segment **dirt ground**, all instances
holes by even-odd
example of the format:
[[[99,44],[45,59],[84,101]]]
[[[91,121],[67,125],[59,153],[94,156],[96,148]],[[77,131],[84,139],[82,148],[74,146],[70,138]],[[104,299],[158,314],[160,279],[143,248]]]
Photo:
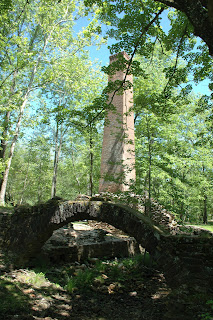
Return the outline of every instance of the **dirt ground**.
[[[174,292],[168,287],[164,278],[163,274],[153,268],[137,264],[127,266],[120,260],[115,261],[105,262],[107,266],[103,271],[99,266],[98,276],[93,279],[89,284],[85,284],[82,279],[69,293],[66,285],[71,277],[79,276],[79,272],[83,273],[93,269],[97,270],[97,261],[92,261],[86,264],[77,264],[56,266],[52,266],[47,269],[42,268],[26,269],[21,269],[3,273],[0,278],[1,282],[0,301],[0,320],[66,320],[70,319],[77,320],[162,320],[174,319],[179,320],[212,319],[209,308],[205,304],[206,297],[199,295],[191,295],[182,289]],[[203,318],[204,313],[209,317]],[[8,303],[4,309],[4,303]]]
[[[208,297],[205,292],[199,293],[190,291],[183,286],[174,290],[169,288],[163,275],[147,256],[140,255],[134,258],[119,259],[115,258],[102,261],[96,258],[91,258],[82,263],[76,262],[65,263],[61,261],[56,264],[47,264],[42,261],[37,261],[33,267],[26,269],[11,270],[3,268],[0,272],[0,320],[117,320],[213,320],[212,304],[206,304],[207,300],[213,302],[213,297]],[[121,232],[107,227],[106,231],[114,236],[125,237]],[[94,229],[104,229],[104,225],[89,225]],[[62,241],[59,234],[59,241]],[[78,229],[76,233],[80,234]]]

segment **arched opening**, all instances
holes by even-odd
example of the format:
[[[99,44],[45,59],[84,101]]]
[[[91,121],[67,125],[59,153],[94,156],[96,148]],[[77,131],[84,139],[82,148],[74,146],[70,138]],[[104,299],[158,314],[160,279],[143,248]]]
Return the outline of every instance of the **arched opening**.
[[[28,262],[40,252],[42,247],[48,239],[52,236],[53,232],[69,224],[77,221],[92,220],[108,224],[124,232],[130,237],[134,237],[138,244],[145,248],[151,255],[155,255],[156,249],[161,237],[161,231],[156,228],[149,219],[143,216],[136,211],[123,205],[114,204],[109,202],[95,201],[70,201],[50,200],[47,203],[33,207],[18,209],[14,215],[12,215],[6,225],[10,224],[9,232],[4,235],[5,250],[11,253],[15,265],[22,265]],[[17,235],[17,225],[21,226],[19,227]]]
[[[152,257],[157,263],[159,268],[163,271],[168,282],[177,287],[181,283],[188,283],[190,274],[190,283],[199,283],[203,284],[204,281],[212,283],[212,236],[208,235],[205,237],[182,235],[174,236],[164,232],[160,227],[156,225],[149,219],[143,215],[125,205],[115,204],[111,202],[97,201],[75,201],[51,200],[44,204],[33,207],[18,208],[14,214],[10,215],[2,215],[0,220],[1,226],[6,226],[0,230],[2,248],[7,258],[10,258],[15,266],[21,266],[28,264],[40,251],[45,242],[52,236],[53,231],[61,228],[71,222],[87,220],[93,220],[107,223],[121,230],[132,237],[148,251]]]
[[[40,256],[46,260],[56,264],[66,262],[77,262],[81,263],[89,259],[105,259],[122,258],[133,257],[139,254],[144,254],[145,250],[136,240],[136,239],[111,225],[105,222],[100,222],[93,220],[86,220],[82,221],[76,221],[68,224],[54,231],[52,235],[45,243],[41,249]]]

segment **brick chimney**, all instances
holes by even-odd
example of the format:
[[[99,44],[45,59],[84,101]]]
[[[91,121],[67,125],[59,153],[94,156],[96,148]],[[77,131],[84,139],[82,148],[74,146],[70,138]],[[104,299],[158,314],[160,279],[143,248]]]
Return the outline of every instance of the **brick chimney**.
[[[101,177],[99,185],[99,192],[103,192],[110,191],[108,192],[128,191],[131,180],[135,180],[135,155],[134,132],[134,114],[130,109],[133,105],[133,88],[127,89],[121,93],[116,93],[113,98],[112,103],[115,107],[115,111],[109,111],[106,116],[105,121],[101,162]],[[124,80],[126,70],[119,70],[114,74],[109,76],[109,81]],[[110,56],[110,63],[117,60],[118,55],[122,54],[127,61],[131,58],[124,52]],[[126,81],[133,83],[132,75],[127,75]],[[109,100],[110,102],[113,95],[113,91],[109,96]]]

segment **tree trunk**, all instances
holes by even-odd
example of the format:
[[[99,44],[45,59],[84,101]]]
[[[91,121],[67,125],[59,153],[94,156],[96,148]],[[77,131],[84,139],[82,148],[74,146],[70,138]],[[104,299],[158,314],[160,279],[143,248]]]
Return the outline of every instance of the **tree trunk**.
[[[37,201],[39,203],[41,203],[42,196],[42,192],[41,179],[38,179],[38,186]],[[40,159],[39,168],[39,173],[38,177],[41,177],[43,172],[42,173],[42,168],[41,161]]]
[[[11,112],[12,111],[8,110],[5,115],[5,119],[4,120],[2,136],[0,150],[0,157],[4,163],[6,151],[7,146],[8,142],[7,142],[10,116]],[[16,69],[13,73],[13,77],[12,82],[10,89],[10,94],[7,102],[7,106],[9,106],[10,101],[13,95],[14,95],[16,83],[16,79],[18,72]],[[3,179],[1,176],[0,181],[0,189],[3,181]],[[4,172],[2,172],[2,176],[4,175]]]
[[[23,201],[24,193],[26,189],[27,185],[28,177],[29,169],[31,157],[30,154],[31,156],[31,150],[32,150],[30,147],[29,154],[27,164],[27,169],[25,177],[24,183],[21,194],[21,197],[19,201],[19,205],[21,205]]]
[[[4,125],[4,129],[2,133],[2,136],[0,150],[0,157],[2,160],[3,165],[4,163],[5,157],[7,145],[7,138],[8,130],[10,115],[11,112],[9,111],[7,111],[5,117]],[[1,187],[3,182],[3,178],[4,172],[2,172],[2,177],[0,179],[0,189]]]
[[[152,149],[151,147],[152,141],[150,132],[149,121],[148,117],[146,116],[147,133],[148,145],[148,179],[148,198],[146,202],[146,212],[149,217],[151,214],[151,180],[152,162]]]
[[[0,158],[4,160],[5,159],[5,155],[7,144],[7,138],[9,123],[10,115],[11,111],[7,111],[5,115],[4,125],[4,129],[3,129],[1,142],[0,153]]]
[[[16,143],[18,139],[19,135],[20,128],[23,115],[24,109],[27,103],[29,94],[29,90],[25,96],[24,102],[22,104],[19,115],[15,130],[15,133],[11,144],[9,156],[7,160],[7,161],[3,176],[2,181],[0,193],[0,205],[4,205],[5,203],[5,197],[7,184],[9,172],[13,156],[15,148]]]
[[[11,144],[10,151],[8,159],[5,170],[3,174],[2,185],[1,184],[0,197],[0,205],[4,205],[5,203],[5,197],[8,178],[10,168],[15,148],[16,143],[18,139],[22,119],[24,111],[25,108],[29,98],[31,90],[38,67],[40,64],[42,56],[45,50],[50,36],[53,31],[53,29],[45,40],[43,47],[37,60],[34,67],[33,67],[28,85],[25,96],[24,97],[23,102],[20,108],[18,119],[16,124],[15,133]]]
[[[148,150],[149,158],[149,163],[148,178],[148,193],[149,201],[151,201],[151,177],[152,163],[152,159],[151,146],[151,142],[149,139],[149,147],[148,145],[149,151]]]
[[[89,183],[89,193],[91,197],[93,193],[93,161],[94,163],[93,156],[94,158],[93,151],[93,144],[92,129],[90,125],[90,147],[89,145],[90,149],[89,153],[90,155],[90,166]]]
[[[74,158],[73,147],[71,147],[71,156],[72,162],[73,172],[75,179],[77,183],[78,189],[78,193],[81,194],[81,189],[80,182],[77,175],[76,171]]]
[[[54,163],[53,176],[52,180],[51,197],[52,198],[54,198],[56,195],[57,175],[58,171],[58,166],[59,160],[62,144],[63,139],[62,124],[61,127],[61,134],[59,143],[58,145],[59,135],[59,125],[57,121],[56,127],[55,142],[55,146]]]
[[[202,39],[206,43],[209,48],[209,54],[213,55],[213,25],[212,21],[213,19],[212,0],[205,1],[195,0],[154,0],[154,1],[162,3],[181,11],[186,14],[187,17],[192,25],[194,29],[194,34]]]
[[[203,192],[204,196],[203,205],[203,223],[206,224],[207,224],[207,197],[206,192],[205,188],[206,189],[204,186],[204,191]],[[205,168],[204,163],[202,167],[203,175],[205,178]]]
[[[15,148],[16,143],[18,139],[20,130],[21,123],[26,105],[27,104],[31,89],[37,68],[38,65],[36,64],[32,71],[31,76],[27,90],[27,91],[24,97],[23,102],[20,108],[18,119],[16,125],[15,131],[12,142],[10,147],[10,151],[9,155],[3,175],[0,193],[0,205],[4,205],[5,203],[5,197],[7,184],[9,172],[13,156]],[[39,62],[38,60],[37,63]]]
[[[207,208],[207,196],[205,193],[204,198],[204,203],[203,218],[203,223],[206,224],[208,223],[208,219]]]
[[[183,190],[183,198],[180,203],[180,218],[182,222],[185,215],[185,193]],[[182,175],[182,182],[185,183],[185,172],[183,172]],[[183,167],[186,168],[186,167],[187,166]]]

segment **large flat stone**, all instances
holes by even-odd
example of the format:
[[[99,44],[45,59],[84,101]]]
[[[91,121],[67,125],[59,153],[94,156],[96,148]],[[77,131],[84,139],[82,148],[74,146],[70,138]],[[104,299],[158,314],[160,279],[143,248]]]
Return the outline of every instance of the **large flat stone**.
[[[103,258],[126,257],[133,256],[142,252],[143,248],[139,245],[133,237],[130,237],[121,231],[105,223],[91,221],[88,223],[77,223],[73,224],[73,227],[61,228],[55,231],[50,239],[42,246],[41,256],[46,258],[53,262],[58,262],[62,261],[71,262],[76,261],[81,262],[91,258]]]

